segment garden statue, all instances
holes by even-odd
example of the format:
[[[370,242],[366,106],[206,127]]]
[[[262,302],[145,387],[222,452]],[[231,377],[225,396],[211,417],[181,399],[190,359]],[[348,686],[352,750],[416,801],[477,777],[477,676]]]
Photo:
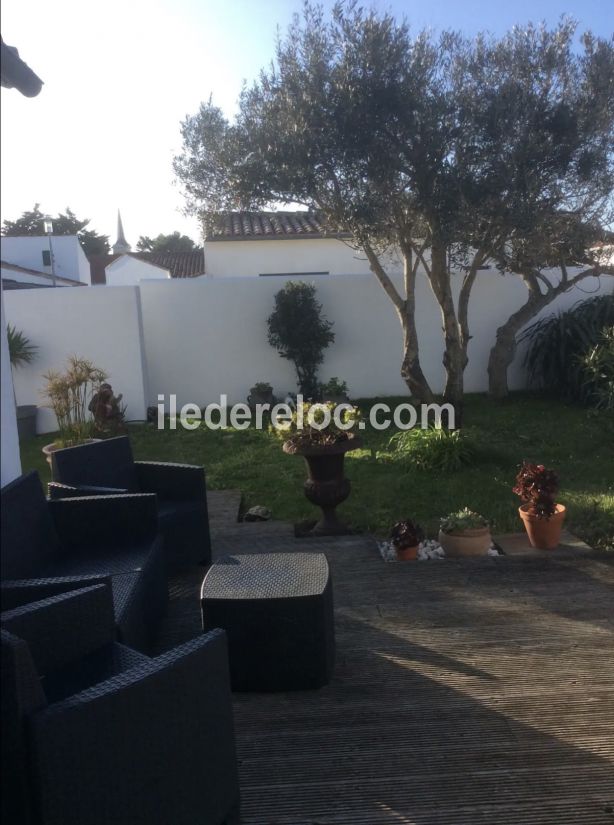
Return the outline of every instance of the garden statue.
[[[125,431],[125,405],[120,404],[124,395],[115,396],[111,385],[107,383],[102,383],[97,391],[93,395],[88,407],[89,411],[93,413],[95,430],[99,433],[104,434],[114,434]]]

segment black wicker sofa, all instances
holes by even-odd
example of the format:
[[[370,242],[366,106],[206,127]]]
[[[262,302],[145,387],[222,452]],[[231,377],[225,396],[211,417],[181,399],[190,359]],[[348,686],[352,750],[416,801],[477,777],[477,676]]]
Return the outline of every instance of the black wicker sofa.
[[[167,565],[170,569],[200,564],[207,566],[211,563],[211,545],[207,504],[205,469],[201,466],[162,462],[134,461],[129,438],[124,435],[95,442],[83,444],[55,451],[52,457],[53,482],[49,484],[49,494],[52,499],[69,497],[127,493],[156,493],[158,500],[159,529],[164,538],[164,547]]]
[[[157,502],[154,494],[86,497],[47,501],[37,472],[31,472],[4,486],[1,495],[2,545],[0,569],[2,609],[7,610],[54,595],[96,584],[111,585],[119,641],[146,652],[159,621],[166,609],[168,595],[162,537],[158,533]]]
[[[115,641],[113,604],[108,585],[95,585],[25,605],[1,614],[2,821],[16,825],[223,825],[238,822],[239,794],[226,640],[223,630],[215,630],[152,659]]]

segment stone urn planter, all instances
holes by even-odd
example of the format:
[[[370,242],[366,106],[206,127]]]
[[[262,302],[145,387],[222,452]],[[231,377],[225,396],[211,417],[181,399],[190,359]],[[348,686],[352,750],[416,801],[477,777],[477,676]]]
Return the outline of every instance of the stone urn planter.
[[[525,527],[529,541],[533,548],[545,550],[553,550],[559,545],[563,524],[565,518],[566,510],[565,506],[561,504],[556,504],[554,513],[548,517],[541,517],[527,511],[527,505],[522,505],[519,509],[519,513]]]
[[[33,437],[36,435],[37,405],[18,405],[16,409],[18,434],[20,440]]]
[[[348,498],[351,490],[351,483],[344,475],[344,458],[346,453],[362,446],[361,438],[351,435],[348,438],[329,445],[305,445],[297,444],[291,440],[284,442],[283,449],[286,454],[302,455],[306,462],[308,475],[304,485],[304,493],[308,500],[322,509],[322,516],[310,532],[314,535],[341,535],[350,533],[350,529],[337,518],[336,507]]]

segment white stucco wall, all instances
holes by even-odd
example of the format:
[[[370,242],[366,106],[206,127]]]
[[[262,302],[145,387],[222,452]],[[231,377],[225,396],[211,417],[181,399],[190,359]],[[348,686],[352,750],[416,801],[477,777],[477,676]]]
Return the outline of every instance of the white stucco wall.
[[[91,285],[90,265],[76,235],[74,236],[51,236],[51,242],[56,275],[62,277],[79,281],[87,285]],[[42,253],[49,250],[49,240],[47,236],[25,236],[23,237],[3,237],[0,242],[1,256],[3,261],[47,273],[52,274],[51,266],[44,266]]]
[[[297,388],[293,368],[268,345],[266,321],[273,308],[274,296],[287,278],[230,278],[144,280],[139,287],[107,287],[103,289],[25,290],[5,293],[6,318],[39,346],[40,358],[15,376],[18,404],[41,403],[39,393],[44,384],[41,373],[62,367],[68,354],[84,355],[108,371],[115,391],[124,393],[130,419],[143,419],[147,404],[156,404],[158,394],[176,393],[179,404],[192,402],[202,405],[217,401],[225,393],[231,402],[243,400],[256,381],[269,381],[279,396]],[[335,341],[327,351],[319,377],[325,381],[334,375],[347,382],[353,398],[406,394],[407,390],[400,377],[402,334],[395,310],[373,275],[343,275],[314,279],[325,316],[334,323]],[[527,297],[519,278],[486,270],[479,273],[470,308],[471,339],[465,381],[468,393],[487,390],[487,359],[497,328]],[[441,316],[426,279],[420,276],[417,286],[417,322],[423,369],[436,393],[443,389]],[[614,291],[614,276],[587,280],[546,309],[545,314],[565,309],[593,293]],[[524,387],[524,374],[518,357],[510,372],[511,388]],[[50,410],[39,411],[39,432],[53,430],[55,423]],[[455,289],[460,288],[460,275],[455,280]]]
[[[114,286],[130,285],[134,286],[145,280],[158,280],[162,279],[167,280],[171,278],[170,271],[128,255],[123,255],[109,264],[105,269],[106,284]]]
[[[139,291],[134,287],[109,287],[104,289],[46,289],[18,290],[5,293],[4,299],[7,319],[28,337],[38,347],[37,358],[33,363],[15,371],[15,387],[18,404],[38,404],[37,431],[41,433],[56,430],[56,422],[52,411],[42,406],[46,403],[41,395],[45,382],[43,376],[48,370],[63,370],[68,356],[73,354],[91,359],[95,365],[105,370],[116,393],[122,393],[129,419],[144,419],[146,410],[145,374]]]
[[[0,292],[1,314],[0,330],[1,342],[1,360],[0,367],[1,385],[0,452],[0,485],[3,486],[21,474],[21,469],[15,403],[11,375],[10,361],[6,329],[4,302],[4,295]]]
[[[350,274],[365,274],[370,271],[365,256],[350,247],[344,242],[334,239],[277,239],[273,240],[210,241],[205,244],[205,268],[207,276],[218,277],[256,277],[262,274],[283,274],[327,272],[331,275]]]
[[[145,345],[149,368],[150,403],[156,403],[157,393],[177,393],[179,403],[195,402],[202,405],[217,400],[223,392],[233,401],[243,400],[256,381],[270,381],[278,395],[297,388],[291,364],[278,356],[267,342],[266,320],[272,310],[274,294],[283,286],[286,278],[235,278],[185,279],[169,282],[150,282],[141,284]],[[407,390],[399,375],[402,356],[402,333],[394,308],[373,275],[313,279],[326,317],[334,323],[335,343],[327,350],[320,375],[323,380],[336,376],[346,381],[353,397],[404,394]],[[498,326],[526,300],[526,291],[518,277],[487,271],[479,273],[470,310],[471,339],[465,379],[467,392],[487,390],[487,359]],[[420,277],[417,286],[417,327],[420,340],[422,367],[436,393],[443,390],[445,377],[442,361],[441,314],[425,278]],[[587,297],[586,292],[614,289],[614,277],[604,275],[600,281],[591,278],[582,282],[582,291],[576,289],[560,297],[545,313],[564,309]],[[518,358],[510,373],[512,388],[524,387],[524,374]],[[459,275],[454,289],[461,288]]]

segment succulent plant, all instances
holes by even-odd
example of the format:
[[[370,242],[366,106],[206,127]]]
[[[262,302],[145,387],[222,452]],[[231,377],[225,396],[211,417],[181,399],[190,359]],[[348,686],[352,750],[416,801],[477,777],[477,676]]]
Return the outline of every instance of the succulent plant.
[[[465,507],[464,509],[451,513],[442,520],[440,526],[443,533],[460,533],[466,530],[474,530],[490,526],[488,520],[483,516]]]
[[[397,550],[416,546],[423,540],[424,534],[420,526],[409,518],[398,522],[393,526],[390,535],[391,542]]]
[[[556,496],[559,486],[558,476],[552,469],[548,469],[543,465],[524,461],[516,477],[516,482],[512,492],[519,496],[528,513],[547,519],[556,512]]]

